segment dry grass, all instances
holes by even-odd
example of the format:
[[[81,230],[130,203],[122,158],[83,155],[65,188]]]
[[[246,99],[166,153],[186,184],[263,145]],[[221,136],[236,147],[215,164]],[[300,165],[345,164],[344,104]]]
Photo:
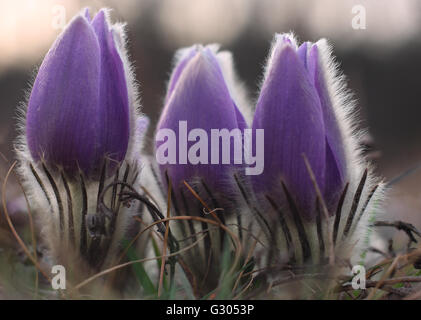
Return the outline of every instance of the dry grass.
[[[103,278],[105,286],[109,284],[106,277],[114,274],[118,270],[144,264],[151,261],[160,261],[158,273],[159,277],[155,296],[134,294],[131,292],[113,297],[118,298],[185,298],[188,291],[197,299],[214,299],[218,298],[237,299],[271,298],[297,298],[294,293],[297,287],[302,298],[319,299],[421,299],[421,287],[417,285],[421,280],[421,273],[413,266],[421,257],[421,249],[409,249],[416,238],[409,236],[408,252],[395,254],[392,250],[387,256],[366,271],[366,290],[355,291],[350,284],[352,278],[349,274],[350,270],[346,261],[336,261],[335,255],[330,251],[328,265],[303,267],[286,265],[273,265],[260,268],[255,266],[250,270],[246,269],[255,258],[257,246],[269,251],[261,241],[262,233],[248,236],[251,240],[246,253],[236,231],[240,228],[251,233],[247,228],[234,224],[224,224],[215,213],[218,208],[212,208],[198,195],[188,183],[184,182],[185,186],[209,214],[210,218],[186,215],[171,216],[171,183],[168,188],[166,217],[147,223],[139,217],[135,217],[136,221],[142,224],[143,228],[130,240],[113,266],[99,271],[78,283],[67,284],[68,290],[59,291],[59,299],[78,299],[86,297],[83,289]],[[2,204],[6,225],[17,246],[21,249],[31,263],[34,273],[34,282],[26,284],[32,293],[33,298],[57,297],[57,293],[50,289],[48,284],[52,279],[45,262],[37,256],[38,235],[32,212],[28,202],[29,232],[28,242],[18,232],[13,223],[7,208],[7,189],[9,178],[13,174],[16,163],[12,163],[2,182]],[[230,240],[221,255],[225,257],[219,275],[218,286],[206,294],[200,294],[197,288],[199,282],[191,266],[183,259],[183,255],[194,250],[199,250],[211,230],[223,230]],[[196,239],[178,250],[170,246],[171,222],[175,225],[183,221],[194,221],[207,224],[213,227],[191,235],[188,239]],[[136,240],[145,235],[155,242],[161,243],[160,254],[150,257],[146,257],[121,263],[131,249],[135,249]],[[171,267],[169,289],[164,286],[168,263]],[[144,187],[144,192],[159,210],[158,203]],[[272,274],[275,269],[279,278],[268,281],[267,274]],[[166,227],[163,235],[153,229],[162,224]],[[179,279],[181,271],[189,284],[181,285]],[[0,286],[4,287],[8,279],[0,278]],[[103,295],[90,294],[89,297],[95,299],[103,297]],[[131,278],[135,279],[136,275],[132,273]],[[313,172],[308,168],[311,177]],[[180,267],[176,273],[176,265]]]

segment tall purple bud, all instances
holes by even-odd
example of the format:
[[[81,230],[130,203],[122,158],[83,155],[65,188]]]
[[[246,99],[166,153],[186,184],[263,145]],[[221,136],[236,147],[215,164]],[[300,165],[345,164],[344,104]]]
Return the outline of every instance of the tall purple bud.
[[[253,129],[265,129],[265,169],[262,175],[252,176],[255,190],[283,200],[284,206],[288,206],[280,183],[284,183],[299,208],[300,212],[308,218],[314,217],[316,200],[316,192],[304,160],[304,154],[308,160],[315,175],[319,188],[327,195],[338,194],[343,187],[345,172],[345,163],[340,134],[335,137],[335,155],[330,146],[332,136],[338,132],[330,132],[337,128],[333,118],[331,122],[326,121],[332,112],[326,109],[332,108],[321,96],[316,84],[320,87],[321,78],[316,78],[315,73],[319,72],[317,64],[317,47],[313,46],[308,53],[307,43],[298,48],[292,40],[285,36],[277,36],[273,50],[267,66],[266,75],[258,101],[253,123]]]
[[[260,175],[251,176],[253,188],[261,203],[268,204],[264,212],[271,211],[278,222],[273,224],[278,231],[271,234],[279,234],[280,253],[293,261],[324,261],[330,245],[335,244],[341,255],[348,256],[353,255],[357,256],[368,247],[370,235],[366,233],[368,221],[374,219],[383,195],[384,186],[370,170],[370,166],[362,156],[360,150],[359,135],[355,128],[353,112],[354,108],[342,77],[331,55],[330,49],[323,38],[315,44],[307,42],[298,47],[294,37],[285,35],[276,35],[266,67],[265,74],[252,125],[253,130],[265,129],[264,156],[264,172]],[[322,201],[326,204],[329,217],[326,217]],[[320,191],[322,199],[318,196],[317,187]],[[290,237],[289,231],[297,236]],[[314,175],[315,181],[311,178],[311,171]],[[365,243],[359,239],[366,239]],[[294,252],[293,248],[300,248]]]
[[[221,65],[222,57],[226,52],[218,52],[211,46],[196,45],[187,49],[181,50],[178,54],[178,61],[171,76],[165,101],[165,106],[158,123],[156,135],[156,157],[164,182],[166,171],[175,188],[183,187],[183,179],[191,183],[201,179],[212,191],[222,194],[231,192],[233,168],[242,164],[235,160],[235,150],[237,141],[241,144],[237,150],[242,155],[242,134],[247,125],[242,114],[237,107],[225,73]],[[228,144],[223,142],[225,133],[228,138]]]
[[[123,239],[131,238],[129,233],[137,227],[134,219],[135,209],[122,206],[120,200],[115,194],[121,187],[112,183],[120,180],[137,188],[141,142],[148,121],[138,115],[137,89],[125,46],[126,39],[123,24],[111,24],[108,10],[102,9],[91,20],[88,10],[75,16],[54,43],[41,64],[27,106],[24,131],[17,144],[17,153],[19,160],[19,169],[32,209],[38,212],[50,256],[76,276],[85,274],[114,262]]]
[[[109,24],[103,9],[91,21],[88,14],[76,16],[57,39],[45,57],[39,69],[29,100],[26,118],[26,139],[31,156],[36,162],[43,161],[49,165],[63,168],[66,173],[73,174],[80,169],[85,175],[90,176],[97,173],[105,156],[112,161],[121,162],[125,157],[128,148],[130,131],[130,120],[128,88],[123,62],[116,34]]]

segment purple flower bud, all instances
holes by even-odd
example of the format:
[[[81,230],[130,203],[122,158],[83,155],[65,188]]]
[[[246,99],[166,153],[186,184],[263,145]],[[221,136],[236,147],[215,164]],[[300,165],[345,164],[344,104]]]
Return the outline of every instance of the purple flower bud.
[[[31,156],[36,161],[42,160],[51,165],[63,168],[70,175],[80,169],[87,175],[95,174],[105,157],[119,162],[124,159],[128,148],[130,129],[128,90],[123,62],[114,30],[108,23],[105,10],[101,10],[91,21],[87,12],[76,16],[57,39],[47,54],[39,69],[29,100],[26,119],[26,139]]]
[[[333,108],[321,61],[317,44],[304,43],[298,49],[293,38],[283,35],[277,35],[268,64],[265,78],[257,105],[253,123],[253,129],[265,129],[265,170],[261,175],[252,176],[253,184],[256,192],[266,194],[281,200],[284,207],[288,206],[281,185],[281,181],[285,184],[299,210],[307,219],[315,218],[316,191],[305,164],[303,154],[307,158],[315,175],[318,185],[324,196],[329,208],[334,207],[344,185],[346,176],[346,164],[344,146],[340,129]]]
[[[221,140],[219,145],[216,149],[212,143],[212,129],[218,130],[225,129],[231,132],[235,129],[242,133],[247,126],[243,116],[237,107],[227,82],[221,62],[221,53],[209,46],[203,47],[199,45],[178,51],[177,63],[174,69],[169,83],[165,106],[157,127],[156,140],[156,155],[164,181],[166,170],[175,188],[180,187],[184,180],[191,182],[198,178],[202,179],[211,189],[223,193],[230,189],[230,174],[235,165],[232,138],[229,153],[230,159],[229,163],[223,163],[222,156],[224,152]],[[173,140],[167,134],[169,129],[175,133]],[[200,151],[194,149],[198,146],[199,142],[204,144]],[[157,158],[164,157],[168,160],[165,164]]]

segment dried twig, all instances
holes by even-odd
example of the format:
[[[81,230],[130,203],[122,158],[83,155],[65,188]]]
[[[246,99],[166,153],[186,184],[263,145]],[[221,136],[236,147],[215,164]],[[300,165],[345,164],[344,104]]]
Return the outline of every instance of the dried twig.
[[[393,227],[397,229],[397,230],[401,230],[405,232],[408,236],[411,242],[417,243],[418,241],[415,239],[414,234],[418,236],[419,237],[421,237],[421,234],[414,225],[400,221],[388,222],[390,221],[376,221],[373,225],[373,226],[380,227]]]
[[[168,241],[169,223],[169,219],[166,223],[164,239],[162,251],[162,256],[160,274],[158,290],[158,297],[162,296],[161,295],[162,288],[163,284],[164,273],[165,267],[165,262],[166,264],[165,258],[167,247]],[[167,218],[171,217],[170,216],[171,195],[171,181],[169,181],[168,188],[167,210]]]
[[[329,212],[326,205],[322,194],[317,183],[314,173],[308,160],[308,159],[305,154],[302,154],[305,164],[313,184],[323,212],[326,220],[327,222],[329,218]],[[335,262],[335,251],[334,247],[333,234],[330,229],[331,228],[327,228],[329,243],[329,263],[332,267],[333,266]]]

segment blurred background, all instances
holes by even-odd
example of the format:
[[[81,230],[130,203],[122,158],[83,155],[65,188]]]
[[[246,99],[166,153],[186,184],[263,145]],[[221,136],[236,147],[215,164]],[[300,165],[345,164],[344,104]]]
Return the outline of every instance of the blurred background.
[[[421,162],[421,1],[417,0],[316,0],[110,0],[106,1],[50,0],[0,0],[0,151],[9,159],[13,158],[12,146],[16,133],[16,108],[25,98],[25,91],[30,89],[33,73],[57,35],[74,14],[86,6],[95,11],[104,6],[114,8],[113,21],[127,21],[130,43],[130,51],[141,88],[143,112],[151,118],[150,137],[162,106],[163,98],[172,63],[173,54],[177,48],[197,43],[219,42],[223,48],[233,52],[239,76],[249,90],[251,101],[256,100],[264,63],[274,33],[293,31],[301,41],[309,40],[314,41],[322,37],[328,38],[334,46],[334,52],[358,101],[361,117],[361,125],[368,128],[380,155],[376,160],[378,171],[388,180]],[[396,184],[386,209],[386,215],[414,223],[421,229],[421,169]]]

